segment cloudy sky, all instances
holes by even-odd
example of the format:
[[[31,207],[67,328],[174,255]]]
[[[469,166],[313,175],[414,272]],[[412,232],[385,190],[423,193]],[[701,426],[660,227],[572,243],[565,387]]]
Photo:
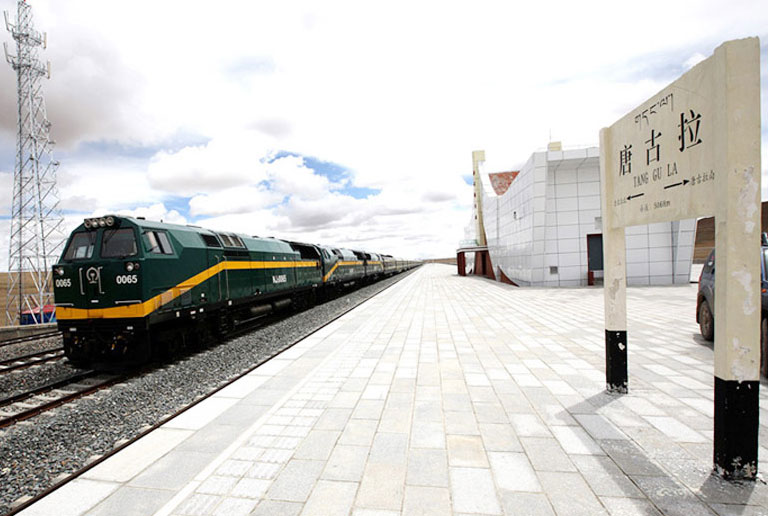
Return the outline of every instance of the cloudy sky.
[[[495,1],[263,2],[232,0],[223,3],[194,1],[31,0],[37,29],[48,33],[49,45],[42,58],[52,61],[53,74],[44,89],[59,168],[60,197],[69,232],[86,216],[122,213],[245,233],[349,246],[420,258],[452,256],[471,215],[471,150],[486,150],[486,171],[515,170],[552,139],[571,147],[598,143],[598,131],[668,84],[726,40],[756,35],[761,38],[763,173],[766,177],[768,130],[768,13],[763,0],[526,2]],[[0,271],[6,268],[16,121],[15,72],[0,62]],[[15,0],[0,0],[0,9],[16,13]],[[5,31],[0,37],[15,54],[14,40]]]

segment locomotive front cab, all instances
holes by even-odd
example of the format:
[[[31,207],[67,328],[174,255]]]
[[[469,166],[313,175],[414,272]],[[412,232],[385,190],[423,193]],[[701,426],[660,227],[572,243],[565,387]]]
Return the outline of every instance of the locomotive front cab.
[[[137,360],[143,360],[148,350],[137,344],[145,336],[146,326],[142,285],[142,267],[144,255],[137,226],[130,219],[109,216],[86,219],[71,235],[60,260],[53,268],[53,282],[59,330],[63,332],[65,352],[70,359],[76,362],[86,362],[93,358],[109,360],[113,358],[125,359],[128,355],[136,355]]]

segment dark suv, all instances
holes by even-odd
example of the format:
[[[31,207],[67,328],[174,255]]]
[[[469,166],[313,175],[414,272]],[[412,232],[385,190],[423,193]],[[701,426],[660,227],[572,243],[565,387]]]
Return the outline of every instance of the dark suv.
[[[700,275],[698,288],[696,320],[700,327],[701,336],[710,341],[714,340],[714,328],[715,320],[714,316],[715,276],[715,251],[714,248],[707,259]],[[768,376],[768,281],[766,281],[766,274],[768,255],[768,238],[764,232],[762,240],[761,255],[761,323],[760,329],[761,349],[760,370],[762,375]]]

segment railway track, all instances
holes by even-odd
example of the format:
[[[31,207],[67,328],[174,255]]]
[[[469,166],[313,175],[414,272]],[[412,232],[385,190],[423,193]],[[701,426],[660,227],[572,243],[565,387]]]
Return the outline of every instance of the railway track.
[[[6,373],[44,363],[60,359],[64,356],[64,351],[63,346],[42,351],[0,361],[0,374]]]
[[[99,373],[95,371],[87,371],[55,382],[50,383],[27,392],[16,395],[0,400],[0,428],[2,428],[37,415],[120,382],[125,379],[126,375]]]
[[[58,331],[52,331],[50,332],[42,333],[0,341],[0,347],[4,347],[16,344],[32,341],[39,340],[51,337],[59,336],[62,334]]]

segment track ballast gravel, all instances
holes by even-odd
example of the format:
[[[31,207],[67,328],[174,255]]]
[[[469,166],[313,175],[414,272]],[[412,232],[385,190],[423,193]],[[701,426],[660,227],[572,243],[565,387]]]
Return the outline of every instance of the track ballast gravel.
[[[35,496],[53,485],[57,476],[74,472],[86,465],[93,456],[106,454],[115,448],[118,441],[130,439],[140,434],[143,428],[153,425],[214,390],[259,362],[287,347],[351,308],[363,302],[409,274],[407,272],[360,289],[268,326],[139,375],[122,384],[66,405],[28,421],[0,430],[0,515],[9,512],[14,501],[24,496]]]

